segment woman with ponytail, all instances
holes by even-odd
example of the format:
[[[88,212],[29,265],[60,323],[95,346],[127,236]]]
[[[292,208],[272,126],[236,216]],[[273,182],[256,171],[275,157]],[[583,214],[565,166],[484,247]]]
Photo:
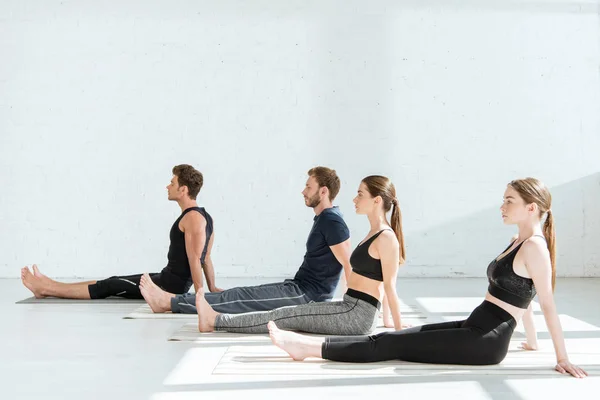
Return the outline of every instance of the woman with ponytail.
[[[199,328],[200,332],[221,331],[247,333],[268,333],[268,321],[273,321],[285,329],[314,333],[337,335],[363,335],[371,333],[377,325],[379,312],[384,294],[388,300],[394,327],[398,330],[402,329],[399,301],[396,292],[396,284],[398,268],[405,261],[405,249],[401,214],[394,186],[388,178],[381,176],[370,176],[362,180],[354,201],[356,212],[367,216],[370,223],[370,230],[365,239],[359,244],[350,257],[352,270],[347,283],[348,289],[342,301],[314,303],[280,308],[271,311],[240,314],[221,314],[214,311],[202,296],[195,297],[199,320]],[[391,222],[387,218],[387,214],[391,210]]]
[[[588,376],[584,370],[570,363],[566,350],[562,330],[554,302],[553,292],[555,283],[555,234],[550,192],[544,184],[533,178],[513,180],[508,184],[500,210],[505,224],[518,225],[518,234],[505,251],[491,261],[487,269],[489,285],[484,302],[476,308],[466,320],[425,325],[399,331],[361,337],[339,337],[313,338],[281,330],[273,323],[268,324],[273,343],[287,352],[296,360],[302,360],[307,357],[318,357],[335,361],[354,362],[375,362],[395,359],[414,362],[445,364],[488,365],[500,363],[506,357],[510,340],[518,321],[522,318],[528,341],[521,346],[527,350],[535,350],[537,346],[530,302],[537,295],[553,342],[557,360],[555,368],[560,373],[568,373],[577,378]]]

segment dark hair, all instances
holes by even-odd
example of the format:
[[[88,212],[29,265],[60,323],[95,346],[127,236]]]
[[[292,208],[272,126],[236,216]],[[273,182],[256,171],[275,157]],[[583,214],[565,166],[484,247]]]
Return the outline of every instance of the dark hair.
[[[308,171],[308,176],[314,177],[320,187],[327,187],[329,192],[329,197],[330,201],[333,201],[339,192],[341,184],[335,170],[326,167],[320,166],[312,168]]]
[[[191,199],[195,200],[203,185],[203,174],[190,165],[184,164],[174,166],[172,171],[173,175],[177,176],[179,186],[186,186],[188,189],[188,194]]]
[[[534,203],[538,205],[540,220],[544,214],[547,213],[546,219],[543,225],[543,232],[550,255],[552,274],[552,288],[554,291],[556,276],[556,267],[555,263],[556,253],[556,243],[554,221],[551,209],[552,197],[547,187],[542,182],[537,179],[529,177],[529,178],[513,180],[508,185],[518,192],[521,198],[528,204]]]
[[[396,195],[395,187],[389,178],[383,176],[373,175],[365,178],[361,181],[366,185],[368,191],[373,197],[380,196],[383,201],[383,208],[386,213],[392,209],[391,222],[391,226],[397,237],[400,247],[400,256],[399,263],[402,264],[405,262],[406,253],[402,225],[402,217],[398,201]]]

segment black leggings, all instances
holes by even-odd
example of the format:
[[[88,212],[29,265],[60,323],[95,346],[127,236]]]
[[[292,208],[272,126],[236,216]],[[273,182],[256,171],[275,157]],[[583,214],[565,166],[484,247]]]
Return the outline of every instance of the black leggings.
[[[131,299],[143,299],[139,286],[140,281],[142,274],[123,276],[115,276],[102,280],[98,281],[94,284],[88,286],[89,293],[91,299],[102,299],[112,296],[116,296]],[[164,271],[162,272],[149,274],[153,282],[167,292],[175,294],[181,294],[187,292],[191,286],[191,282],[188,282],[175,275]]]
[[[413,362],[444,364],[487,365],[498,364],[505,358],[511,337],[516,325],[514,318],[506,311],[492,303],[485,301],[471,313],[467,320],[425,325],[392,332],[386,332],[370,336],[328,337],[322,345],[322,358],[335,361],[352,362],[376,362],[396,359]]]

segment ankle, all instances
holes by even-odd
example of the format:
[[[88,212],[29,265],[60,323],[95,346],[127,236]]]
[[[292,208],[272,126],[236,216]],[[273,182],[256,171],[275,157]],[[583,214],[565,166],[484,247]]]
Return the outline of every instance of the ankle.
[[[221,314],[215,312],[213,316],[212,314],[207,320],[208,325],[213,329],[216,329],[217,323],[218,318]]]

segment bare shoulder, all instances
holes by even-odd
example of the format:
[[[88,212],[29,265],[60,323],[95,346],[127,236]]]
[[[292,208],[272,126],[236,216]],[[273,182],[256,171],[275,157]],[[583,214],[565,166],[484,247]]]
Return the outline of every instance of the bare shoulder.
[[[527,259],[544,257],[549,256],[549,254],[546,242],[542,237],[535,236],[525,240],[521,249],[521,250]]]
[[[204,228],[206,225],[206,220],[202,214],[198,212],[188,212],[182,219],[182,224],[184,228]]]
[[[391,248],[391,249],[399,247],[398,239],[394,231],[390,230],[384,230],[379,236],[376,241],[378,248],[382,249],[387,248]]]

